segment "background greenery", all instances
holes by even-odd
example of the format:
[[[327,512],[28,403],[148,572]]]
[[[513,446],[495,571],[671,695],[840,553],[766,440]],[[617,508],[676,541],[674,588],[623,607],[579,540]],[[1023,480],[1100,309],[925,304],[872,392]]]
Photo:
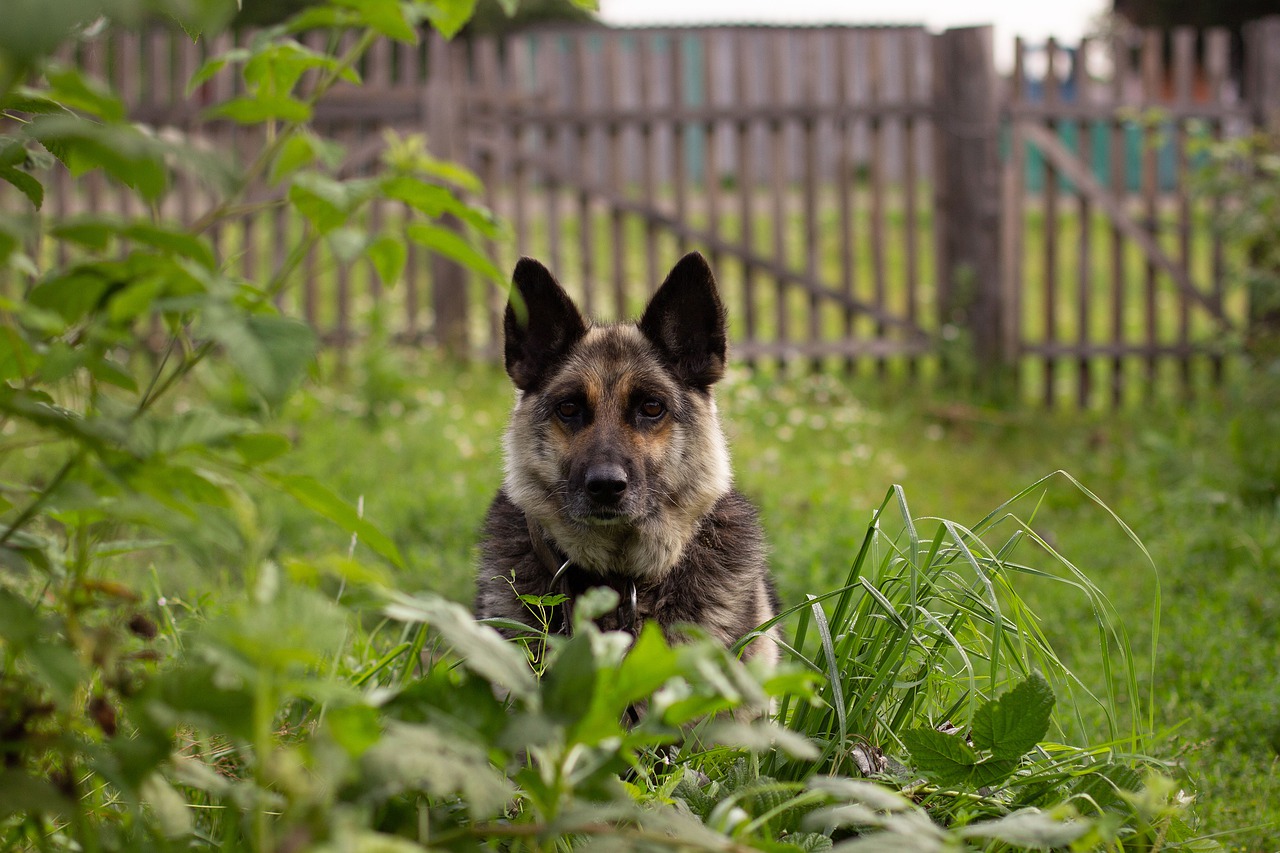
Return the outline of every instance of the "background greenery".
[[[375,340],[343,364],[318,354],[314,333],[276,308],[308,246],[325,241],[342,263],[363,264],[392,286],[406,263],[402,237],[343,228],[376,200],[396,199],[413,209],[412,239],[485,277],[501,278],[485,256],[438,224],[442,214],[458,215],[478,238],[497,234],[491,216],[463,201],[476,179],[411,140],[393,140],[378,174],[341,181],[333,150],[307,130],[311,106],[380,36],[412,41],[424,22],[453,35],[473,12],[469,1],[335,3],[316,7],[200,73],[232,61],[246,79],[244,93],[211,109],[237,122],[267,125],[269,143],[244,173],[128,121],[114,93],[48,54],[107,11],[123,26],[165,12],[194,32],[227,24],[227,3],[79,2],[46,16],[22,3],[0,43],[0,178],[23,207],[0,218],[0,260],[6,276],[0,343],[0,846],[21,849],[530,849],[881,850],[1266,848],[1276,829],[1276,597],[1269,584],[1280,549],[1273,477],[1256,452],[1257,397],[1231,394],[1194,412],[1155,409],[1110,417],[992,410],[938,393],[911,395],[835,376],[734,373],[720,389],[741,486],[761,506],[784,599],[788,663],[767,673],[696,637],[672,649],[652,630],[635,640],[600,633],[585,617],[612,604],[583,599],[574,638],[536,636],[511,644],[467,615],[477,525],[500,478],[499,438],[512,391],[494,367],[461,366]],[[303,227],[284,262],[263,279],[239,277],[206,237],[209,226],[234,215],[252,181],[266,180]],[[138,195],[143,213],[50,222],[38,215],[49,174],[101,172]],[[176,170],[188,170],[212,188],[212,202],[189,227],[159,215]],[[341,54],[303,49],[290,34],[305,26],[358,31]],[[643,699],[648,710],[636,726],[622,725],[625,709]]]

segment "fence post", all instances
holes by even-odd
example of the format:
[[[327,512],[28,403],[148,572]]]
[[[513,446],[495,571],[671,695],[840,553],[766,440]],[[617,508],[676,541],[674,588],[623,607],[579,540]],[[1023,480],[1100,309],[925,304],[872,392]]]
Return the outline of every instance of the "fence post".
[[[1280,16],[1271,16],[1248,23],[1245,30],[1246,91],[1258,131],[1264,135],[1266,151],[1280,154]],[[1280,363],[1280,269],[1262,269],[1262,276],[1253,276],[1248,287],[1248,327],[1245,344],[1247,352],[1257,363],[1267,365]],[[1252,240],[1250,265],[1265,266],[1266,247]]]
[[[460,100],[464,81],[454,79],[459,46],[448,41],[433,30],[428,43],[428,75],[424,93],[425,120],[428,148],[435,157],[455,161],[460,160],[464,153],[461,123],[463,118]],[[468,353],[468,315],[469,304],[467,272],[461,265],[437,253],[431,253],[431,280],[435,338],[438,345],[450,356],[465,357]],[[441,217],[441,225],[465,237],[462,224],[452,213]]]
[[[1003,316],[1009,307],[1003,293],[1000,244],[1001,196],[999,153],[999,81],[994,67],[992,26],[952,28],[934,38],[934,99],[937,161],[936,195],[941,224],[939,239],[939,296],[942,323],[964,329],[972,338],[972,351],[980,377],[1001,380],[1013,359],[1015,344]]]

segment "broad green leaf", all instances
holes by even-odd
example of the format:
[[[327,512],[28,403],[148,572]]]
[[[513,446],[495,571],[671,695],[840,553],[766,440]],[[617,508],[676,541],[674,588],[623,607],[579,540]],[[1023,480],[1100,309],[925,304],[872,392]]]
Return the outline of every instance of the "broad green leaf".
[[[193,447],[198,448],[212,447],[228,442],[231,438],[257,427],[254,423],[245,419],[228,417],[215,411],[204,409],[197,409],[170,416],[149,415],[134,422],[131,444],[140,455],[172,455],[184,449]]]
[[[327,241],[334,256],[341,264],[349,264],[364,254],[369,242],[367,233],[364,229],[355,227],[339,227],[327,233]]]
[[[29,300],[31,305],[54,312],[69,324],[75,323],[92,311],[98,308],[113,282],[102,274],[108,269],[102,266],[84,266],[71,269],[68,273],[40,282],[30,291]]]
[[[75,698],[83,675],[81,665],[74,652],[66,646],[52,642],[38,642],[28,647],[26,658],[37,678],[49,690],[50,694],[61,707],[68,707]]]
[[[492,628],[478,624],[466,608],[437,596],[425,594],[412,597],[397,592],[385,611],[388,616],[401,621],[426,623],[454,647],[465,666],[480,676],[522,698],[531,699],[537,695],[537,685],[524,655],[515,644],[508,642]]]
[[[325,723],[331,737],[353,758],[358,758],[381,739],[382,732],[378,710],[366,704],[356,704],[330,709],[325,718]]]
[[[353,10],[357,14],[356,23],[360,26],[369,28],[391,39],[409,44],[416,44],[418,40],[416,31],[406,18],[401,3],[397,0],[335,0],[336,4]]]
[[[288,195],[289,199],[302,215],[323,235],[347,222],[354,199],[349,185],[317,173],[302,173],[294,176]]]
[[[419,222],[410,222],[405,231],[411,239],[428,249],[465,267],[499,285],[505,285],[504,275],[489,258],[474,247],[462,236],[455,231],[444,226]]]
[[[407,249],[402,239],[385,233],[369,244],[365,251],[376,273],[384,286],[392,287],[401,279],[407,260]]]
[[[76,68],[59,65],[52,65],[45,70],[45,77],[49,84],[48,97],[67,108],[88,114],[107,122],[119,122],[125,120],[126,112],[123,102],[102,83],[83,74]]]
[[[284,435],[277,433],[255,433],[232,436],[230,440],[231,446],[244,462],[251,465],[256,465],[278,457],[288,452],[292,447],[291,441]]]
[[[375,802],[407,792],[422,791],[438,797],[458,796],[474,817],[486,817],[498,814],[515,795],[515,787],[491,765],[485,747],[428,726],[391,722],[384,738],[364,754],[361,764],[368,789],[367,796]]]
[[[300,382],[313,359],[317,345],[316,335],[306,324],[293,319],[269,315],[240,316],[234,315],[218,317],[206,314],[207,332],[223,346],[228,356],[248,382],[273,406],[282,402]]]
[[[766,721],[744,722],[725,719],[717,721],[711,725],[706,734],[707,741],[732,747],[741,748],[757,754],[767,753],[775,749],[793,758],[804,761],[815,761],[821,753],[812,741],[798,732],[772,724]]]
[[[448,39],[456,35],[473,15],[477,0],[429,0],[424,9],[428,19],[434,28]]]
[[[395,543],[375,526],[360,516],[355,508],[341,499],[320,482],[310,477],[294,475],[274,477],[270,479],[302,505],[338,525],[346,532],[356,535],[359,542],[394,564],[398,568],[405,569],[405,563]]]
[[[400,175],[384,179],[382,186],[383,193],[390,198],[402,201],[430,218],[436,219],[446,214],[452,214],[473,227],[487,238],[496,236],[499,230],[498,219],[486,208],[469,204],[460,199],[452,189],[436,184],[426,182],[417,178]]]
[[[168,254],[190,259],[210,270],[217,269],[217,261],[209,242],[202,237],[183,230],[155,225],[141,221],[126,224],[120,231],[122,237],[159,249]]]
[[[5,166],[0,168],[0,178],[13,186],[25,195],[34,207],[38,210],[42,208],[44,197],[44,188],[40,181],[21,169]]]
[[[931,728],[914,728],[903,733],[902,738],[916,768],[944,787],[957,785],[967,778],[974,764],[978,762],[978,754],[958,735],[948,735]]]
[[[14,593],[0,587],[0,637],[15,647],[21,648],[37,638],[41,629],[40,620],[35,609],[26,601]]]
[[[205,115],[210,118],[225,118],[238,123],[247,125],[263,123],[270,120],[277,120],[299,123],[309,121],[312,115],[312,108],[308,103],[286,95],[259,96],[246,95],[233,98],[208,110]]]
[[[1047,734],[1055,701],[1053,689],[1040,673],[1033,673],[1024,681],[997,699],[988,701],[978,708],[972,722],[972,739],[977,748],[990,751],[994,757],[1002,759],[1018,759],[1036,746]]]
[[[51,815],[70,814],[76,805],[67,800],[47,779],[29,775],[17,769],[0,769],[0,820],[15,815],[47,814]]]
[[[139,791],[140,800],[149,807],[155,816],[158,828],[165,837],[170,839],[183,837],[192,834],[194,827],[192,813],[186,801],[170,783],[157,773],[153,773],[143,781]]]
[[[1091,828],[1091,821],[1075,817],[1065,820],[1035,808],[1027,808],[1012,813],[995,820],[973,823],[958,829],[957,833],[961,838],[997,841],[1018,847],[1040,849],[1066,848],[1089,832]]]
[[[574,724],[589,712],[595,695],[598,677],[597,663],[592,652],[592,636],[586,632],[576,635],[562,647],[543,677],[543,709],[548,716],[566,726]]]
[[[96,168],[101,168],[115,180],[136,190],[148,201],[156,200],[167,191],[169,173],[164,158],[168,146],[129,124],[103,125],[69,115],[36,116],[23,130],[26,134],[40,143],[67,166],[72,175],[78,177]]]
[[[106,356],[100,357],[89,357],[85,362],[85,367],[93,377],[102,382],[135,393],[139,390],[136,380],[125,368]]]
[[[623,707],[651,694],[682,671],[682,666],[678,655],[668,645],[659,626],[653,622],[648,622],[644,626],[622,663],[615,672],[609,685],[614,703]]]
[[[280,151],[271,165],[269,181],[273,184],[277,184],[282,180],[300,169],[307,167],[318,160],[331,169],[337,168],[341,163],[345,155],[344,148],[340,144],[322,139],[306,129],[300,129],[293,133],[282,143]]]
[[[202,85],[210,80],[230,64],[242,62],[248,59],[250,54],[248,50],[243,48],[234,48],[224,53],[209,59],[192,75],[186,86],[185,93],[188,98]]]

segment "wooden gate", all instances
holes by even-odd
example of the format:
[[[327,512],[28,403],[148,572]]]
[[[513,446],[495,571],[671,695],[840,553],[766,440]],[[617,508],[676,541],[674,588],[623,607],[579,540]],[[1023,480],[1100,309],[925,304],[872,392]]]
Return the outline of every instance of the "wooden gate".
[[[1244,92],[1228,31],[1178,29],[1167,35],[1155,31],[1124,33],[1108,41],[1086,41],[1068,48],[1053,41],[1033,50],[1019,40],[1004,115],[1010,140],[1003,167],[1004,227],[1001,257],[1008,314],[1004,347],[1023,378],[1049,406],[1071,397],[1081,407],[1149,398],[1161,388],[1181,388],[1184,394],[1220,384],[1229,355],[1237,351],[1245,313],[1241,298],[1227,292],[1229,254],[1216,223],[1227,200],[1211,197],[1196,183],[1207,145],[1252,129],[1259,116],[1257,92]],[[1246,49],[1262,54],[1268,49],[1255,33]]]

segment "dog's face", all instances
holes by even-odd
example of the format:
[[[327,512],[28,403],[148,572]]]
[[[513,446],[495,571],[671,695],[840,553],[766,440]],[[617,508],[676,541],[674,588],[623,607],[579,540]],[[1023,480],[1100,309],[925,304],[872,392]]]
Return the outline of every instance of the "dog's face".
[[[710,269],[701,255],[690,254],[676,265],[637,323],[590,327],[548,270],[536,261],[522,259],[514,273],[515,292],[505,314],[505,365],[519,393],[506,439],[508,495],[529,515],[544,525],[575,562],[605,570],[650,574],[663,572],[675,559],[698,521],[729,488],[728,456],[710,392],[725,366],[725,316]]]

